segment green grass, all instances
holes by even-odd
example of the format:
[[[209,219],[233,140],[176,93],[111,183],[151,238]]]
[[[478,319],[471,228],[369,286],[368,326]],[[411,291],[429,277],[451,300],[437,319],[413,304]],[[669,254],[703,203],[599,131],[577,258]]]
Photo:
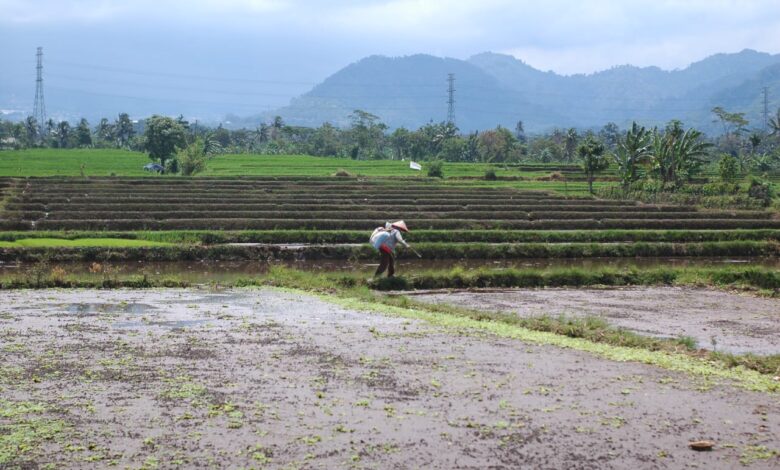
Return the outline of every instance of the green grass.
[[[20,238],[13,241],[0,241],[0,248],[23,248],[28,247],[33,248],[46,247],[115,247],[119,248],[132,247],[147,247],[172,246],[171,243],[156,241],[143,240],[120,238],[82,238],[74,239],[52,238]]]
[[[295,175],[304,176],[329,176],[343,169],[353,175],[374,176],[389,176],[426,177],[426,172],[411,170],[408,162],[388,160],[374,160],[362,161],[339,158],[303,156],[234,154],[217,156],[209,161],[204,176],[244,176],[248,175],[279,176]],[[491,165],[483,164],[446,163],[444,169],[446,177],[467,176],[477,177],[484,176],[484,172]],[[496,175],[507,176],[520,176],[519,171],[504,171],[498,170]],[[422,162],[424,168],[426,163]]]
[[[356,176],[394,176],[425,177],[425,171],[416,171],[409,169],[409,162],[386,160],[360,161],[342,158],[286,155],[227,154],[213,157],[208,162],[207,169],[200,176],[330,176],[342,169]],[[117,176],[154,176],[141,168],[151,161],[145,153],[110,149],[31,149],[25,150],[0,152],[0,176],[52,176],[59,175],[80,176],[82,163],[84,167],[84,174],[88,176],[107,176],[114,172]],[[444,163],[445,177],[483,177],[487,168],[495,168],[498,176],[539,176],[547,172],[522,173],[515,169],[505,169],[495,165],[479,163]]]
[[[198,176],[225,177],[248,176],[331,176],[339,170],[345,170],[353,175],[377,177],[405,177],[426,179],[426,171],[409,170],[409,162],[386,160],[359,161],[341,158],[288,155],[227,154],[217,156],[209,160],[206,171]],[[151,161],[145,153],[110,149],[31,149],[25,150],[0,152],[0,176],[22,177],[65,176],[94,176],[157,176],[143,170],[143,166]],[[443,168],[445,179],[463,177],[482,178],[488,168],[495,169],[497,177],[518,177],[533,178],[550,174],[545,170],[527,172],[507,166],[479,163],[445,163]],[[573,182],[569,183],[536,181],[487,181],[478,179],[473,181],[458,181],[458,184],[481,186],[558,190],[573,195],[585,195],[588,189],[585,182]],[[597,187],[605,183],[597,183]]]
[[[134,176],[151,175],[142,169],[145,164],[150,163],[150,159],[144,153],[110,149],[70,149],[66,150],[52,149],[31,149],[25,150],[0,152],[0,176],[24,177],[31,176],[81,176],[83,166],[83,171],[86,176],[108,176],[113,173],[119,176]]]

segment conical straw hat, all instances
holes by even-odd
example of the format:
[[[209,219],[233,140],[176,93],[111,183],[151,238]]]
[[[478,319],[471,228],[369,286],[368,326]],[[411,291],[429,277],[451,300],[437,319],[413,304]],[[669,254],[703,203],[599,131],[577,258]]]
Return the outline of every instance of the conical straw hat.
[[[408,228],[403,220],[399,221],[397,221],[393,223],[392,222],[392,227],[394,227],[403,232],[409,232]]]

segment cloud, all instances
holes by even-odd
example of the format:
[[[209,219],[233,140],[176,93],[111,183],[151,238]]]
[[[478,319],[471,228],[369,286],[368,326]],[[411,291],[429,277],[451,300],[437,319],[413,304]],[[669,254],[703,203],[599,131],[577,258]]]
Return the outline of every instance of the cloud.
[[[75,29],[85,25],[84,35],[94,26],[96,39],[109,30],[183,31],[189,35],[206,34],[216,42],[228,44],[239,36],[253,44],[272,44],[278,48],[330,50],[327,56],[342,59],[329,67],[335,71],[346,62],[368,54],[402,55],[422,52],[463,58],[487,50],[510,53],[537,67],[566,73],[589,72],[624,63],[677,68],[716,52],[753,48],[771,52],[780,52],[780,8],[775,0],[593,0],[576,2],[571,0],[374,0],[133,0],[0,0],[0,23],[35,29]],[[242,54],[241,48],[225,53]]]
[[[616,65],[657,66],[668,70],[685,68],[690,64],[717,53],[730,53],[749,48],[761,51],[780,52],[780,37],[772,36],[780,25],[757,28],[735,29],[726,34],[719,31],[696,34],[680,34],[649,41],[608,41],[585,45],[569,44],[558,46],[522,46],[497,51],[512,55],[541,70],[551,70],[564,74],[589,73],[607,69]]]
[[[15,23],[62,24],[67,21],[89,23],[119,21],[138,18],[198,21],[208,22],[217,19],[239,19],[243,17],[282,11],[293,4],[285,0],[169,0],[135,0],[131,1],[111,0],[0,0],[0,11],[4,12],[0,21]]]

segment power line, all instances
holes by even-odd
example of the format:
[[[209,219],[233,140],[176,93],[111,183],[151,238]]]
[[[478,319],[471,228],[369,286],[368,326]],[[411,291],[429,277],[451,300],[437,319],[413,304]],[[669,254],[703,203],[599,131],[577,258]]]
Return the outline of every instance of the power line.
[[[232,77],[227,77],[207,76],[188,74],[157,72],[143,71],[124,68],[86,64],[58,61],[52,61],[52,63],[62,65],[68,67],[75,67],[79,69],[89,69],[145,76],[155,76],[173,78],[179,78],[205,80],[215,81],[232,82],[262,83],[267,84],[309,85],[316,85],[312,82],[279,81]]]

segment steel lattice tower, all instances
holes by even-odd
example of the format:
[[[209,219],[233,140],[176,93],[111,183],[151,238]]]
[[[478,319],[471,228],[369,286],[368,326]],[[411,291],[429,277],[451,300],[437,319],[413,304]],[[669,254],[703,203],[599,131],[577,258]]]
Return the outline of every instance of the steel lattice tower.
[[[768,94],[769,90],[766,86],[762,88],[763,98],[763,126],[765,133],[768,129],[769,115]]]
[[[36,68],[37,72],[36,84],[36,88],[33,117],[35,118],[41,130],[45,130],[46,115],[44,98],[44,94],[42,73],[43,67],[42,62],[43,56],[42,47],[38,47],[36,56],[37,58],[37,64]]]
[[[454,73],[449,73],[447,81],[448,81],[448,107],[447,122],[451,124],[455,124],[455,107],[454,109],[455,101],[454,94],[455,90],[454,86],[455,78]]]

